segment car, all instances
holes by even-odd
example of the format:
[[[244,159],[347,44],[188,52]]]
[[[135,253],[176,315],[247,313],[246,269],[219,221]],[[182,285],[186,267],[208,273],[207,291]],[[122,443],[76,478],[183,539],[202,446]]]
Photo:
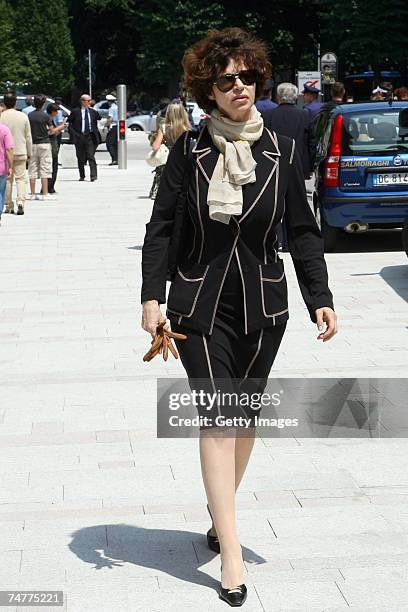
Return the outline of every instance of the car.
[[[156,127],[156,121],[157,115],[152,112],[148,114],[137,115],[129,117],[126,121],[126,125],[130,130],[135,131],[144,131],[148,133],[155,131]]]
[[[199,106],[196,102],[191,101],[186,103],[188,113],[189,113],[190,120],[194,128],[195,127],[200,127],[204,121],[206,121],[210,116],[202,109]]]
[[[93,108],[100,114],[101,118],[107,118],[109,113],[109,104],[107,100],[106,99],[102,99],[95,104]]]
[[[17,96],[17,100],[16,109],[22,111],[26,106],[26,96]],[[59,105],[59,106],[63,114],[64,121],[68,117],[71,112],[69,108],[62,104]],[[64,130],[62,134],[62,142],[69,142],[70,137],[69,136],[68,130]],[[55,103],[54,99],[50,97],[46,97],[46,101],[44,105],[43,110],[45,110],[49,103]],[[0,96],[0,101],[3,101],[3,96]]]
[[[341,231],[358,233],[377,228],[401,228],[408,214],[408,102],[370,102],[337,105],[316,123],[317,153],[315,164],[315,184],[313,196],[314,211],[322,232],[326,251],[333,251]]]
[[[128,118],[126,123],[127,127],[133,131],[144,131],[148,133],[152,133],[156,130],[157,120],[157,114],[160,109],[161,105],[157,104],[148,114],[141,114],[132,116]],[[208,120],[208,115],[199,107],[197,103],[193,101],[186,102],[186,104],[189,117],[193,127],[200,127],[203,121]]]
[[[101,138],[101,142],[106,142],[106,137],[107,131],[105,127],[106,119],[101,118],[98,122],[98,127]],[[16,109],[22,111],[26,106],[25,102],[26,96],[17,96],[17,102]],[[71,144],[72,140],[68,129],[62,132],[62,137],[61,142],[64,144]],[[71,112],[69,108],[63,104],[59,104],[59,108],[61,109],[63,116],[64,121],[67,119]],[[44,105],[43,110],[45,110],[50,103],[55,103],[54,99],[50,97],[46,97],[46,101]],[[0,97],[0,103],[3,99],[2,95]]]

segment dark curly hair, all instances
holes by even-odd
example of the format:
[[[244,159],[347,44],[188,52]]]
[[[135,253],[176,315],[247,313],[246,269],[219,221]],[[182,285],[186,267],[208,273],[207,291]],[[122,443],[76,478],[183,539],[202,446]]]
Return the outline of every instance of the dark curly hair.
[[[268,57],[267,44],[256,38],[249,33],[237,27],[232,27],[221,30],[210,30],[205,38],[201,39],[185,52],[182,61],[184,72],[183,84],[185,88],[205,111],[209,113],[216,107],[216,103],[208,97],[212,90],[213,82],[226,67],[231,59],[242,62],[247,68],[256,71],[256,98],[261,95],[264,83],[269,78],[271,67]]]

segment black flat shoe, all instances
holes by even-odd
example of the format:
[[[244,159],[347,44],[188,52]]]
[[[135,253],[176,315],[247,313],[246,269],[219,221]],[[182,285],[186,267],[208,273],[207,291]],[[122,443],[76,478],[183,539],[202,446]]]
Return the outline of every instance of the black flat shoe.
[[[211,550],[219,554],[220,552],[220,547],[219,540],[217,536],[210,535],[210,530],[208,530],[207,535],[207,544],[210,549]],[[210,515],[210,516],[212,520],[212,517],[208,504],[207,505],[207,509]]]
[[[219,598],[227,602],[230,606],[235,607],[242,606],[245,601],[247,597],[247,589],[245,584],[242,584],[232,589],[228,589],[221,587],[219,593]]]

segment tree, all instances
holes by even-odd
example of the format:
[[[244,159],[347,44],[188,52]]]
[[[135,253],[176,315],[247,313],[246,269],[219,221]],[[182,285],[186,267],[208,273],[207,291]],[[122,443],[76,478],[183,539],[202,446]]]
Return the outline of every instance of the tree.
[[[129,6],[132,2],[117,0],[90,0],[85,2],[81,0],[68,0],[72,39],[75,49],[75,66],[76,84],[81,90],[88,89],[88,66],[87,59],[88,49],[92,49],[93,61],[93,70],[95,74],[94,90],[99,91],[109,90],[119,83],[133,84],[137,82],[136,65],[136,55],[138,48],[138,32],[129,21]]]
[[[21,65],[18,70],[18,80],[29,82],[32,90],[42,90],[51,95],[62,94],[69,89],[73,81],[72,71],[74,58],[74,53],[69,28],[67,7],[65,0],[38,0],[34,3],[30,0],[14,0],[14,33],[19,52]]]
[[[365,69],[370,65],[376,71],[386,66],[388,62],[395,63],[401,62],[407,57],[406,42],[406,33],[408,25],[408,0],[352,0],[346,3],[342,0],[333,0],[330,5],[330,10],[322,12],[320,16],[322,27],[322,41],[327,49],[335,51],[339,56],[345,70]]]
[[[14,44],[14,13],[9,3],[5,0],[0,0],[0,55],[1,59],[0,64],[0,82],[3,88],[9,82],[15,83],[19,78],[22,69],[20,58]]]
[[[181,61],[184,51],[201,36],[205,35],[209,29],[221,27],[225,21],[223,5],[213,1],[205,5],[198,0],[187,0],[183,2],[170,0],[149,0],[138,3],[138,7],[133,10],[133,27],[137,28],[139,36],[139,49],[137,53],[137,67],[139,78],[144,84],[151,83],[162,85],[169,85],[169,95],[177,94],[181,73]]]

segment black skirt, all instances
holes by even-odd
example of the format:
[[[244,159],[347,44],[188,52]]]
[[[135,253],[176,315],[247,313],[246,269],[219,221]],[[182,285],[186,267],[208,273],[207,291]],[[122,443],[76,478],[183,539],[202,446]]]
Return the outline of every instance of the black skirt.
[[[276,356],[286,328],[286,323],[276,326],[269,326],[245,335],[244,322],[244,299],[240,275],[235,256],[231,260],[217,307],[212,334],[206,334],[189,328],[187,323],[178,324],[176,315],[170,317],[171,330],[187,334],[187,340],[175,340],[176,346],[189,379],[190,389],[203,390],[210,393],[222,392],[228,394],[239,394],[262,393],[265,389],[270,371]],[[237,401],[227,406],[223,403],[211,410],[205,405],[197,405],[197,411],[200,416],[212,417],[212,425],[200,425],[200,429],[205,429],[214,425],[214,416],[222,414],[228,417],[241,416],[248,419],[260,414],[260,410],[244,407]]]

